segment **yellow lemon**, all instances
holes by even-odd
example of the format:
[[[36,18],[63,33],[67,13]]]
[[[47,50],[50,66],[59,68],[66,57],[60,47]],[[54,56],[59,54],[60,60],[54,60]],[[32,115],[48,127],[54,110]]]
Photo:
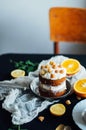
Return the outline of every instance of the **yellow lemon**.
[[[66,107],[62,104],[60,103],[59,103],[52,105],[50,108],[51,115],[52,114],[56,116],[60,116],[63,115],[66,111]]]
[[[23,76],[25,76],[25,71],[20,69],[16,69],[12,71],[11,74],[12,77],[15,78]]]

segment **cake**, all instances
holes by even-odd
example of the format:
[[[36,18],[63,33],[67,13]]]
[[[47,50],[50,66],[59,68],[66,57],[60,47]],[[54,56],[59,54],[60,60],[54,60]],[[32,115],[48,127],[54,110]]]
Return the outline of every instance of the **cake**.
[[[63,95],[66,91],[66,69],[64,68],[59,64],[57,64],[53,61],[49,61],[47,64],[41,65],[39,72],[39,89],[40,95],[48,97],[58,97]]]

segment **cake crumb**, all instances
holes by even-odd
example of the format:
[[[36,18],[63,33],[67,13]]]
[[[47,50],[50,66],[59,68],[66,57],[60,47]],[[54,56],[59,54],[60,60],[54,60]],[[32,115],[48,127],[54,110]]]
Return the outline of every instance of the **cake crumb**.
[[[44,116],[39,116],[38,118],[42,123],[44,119]]]
[[[77,96],[76,98],[79,100],[81,100],[81,97]]]
[[[56,128],[55,130],[63,130],[64,128],[64,124],[59,124]]]
[[[71,101],[70,100],[66,100],[65,104],[66,103],[68,105],[72,104],[71,103]]]

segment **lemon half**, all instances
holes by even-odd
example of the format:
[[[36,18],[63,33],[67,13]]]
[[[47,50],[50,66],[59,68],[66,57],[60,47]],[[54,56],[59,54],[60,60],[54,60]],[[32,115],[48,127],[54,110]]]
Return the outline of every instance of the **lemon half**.
[[[14,78],[25,76],[25,71],[20,69],[16,69],[11,72],[11,76]]]
[[[66,112],[66,108],[63,104],[59,103],[52,105],[50,108],[51,115],[52,114],[56,116],[61,116]]]

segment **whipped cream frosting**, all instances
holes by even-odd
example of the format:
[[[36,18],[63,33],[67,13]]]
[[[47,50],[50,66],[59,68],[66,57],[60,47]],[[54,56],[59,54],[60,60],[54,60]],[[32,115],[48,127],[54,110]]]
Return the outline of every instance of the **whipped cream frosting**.
[[[60,92],[66,89],[66,82],[65,81],[60,85],[56,86],[52,86],[44,84],[43,85],[40,81],[40,88],[47,90],[47,91],[50,90],[53,92]]]
[[[52,79],[54,80],[59,79],[60,79],[64,77],[66,77],[66,69],[61,66],[62,65],[57,65],[54,61],[50,61],[50,62],[41,66],[40,71],[40,75],[44,78],[53,80]]]

